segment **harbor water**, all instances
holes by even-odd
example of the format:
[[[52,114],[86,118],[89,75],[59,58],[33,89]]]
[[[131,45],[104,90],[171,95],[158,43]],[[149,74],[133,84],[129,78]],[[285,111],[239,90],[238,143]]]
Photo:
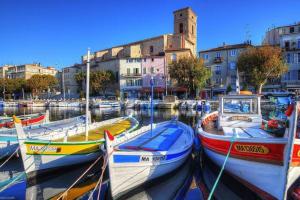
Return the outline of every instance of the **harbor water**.
[[[88,163],[66,169],[56,171],[43,176],[28,180],[23,172],[23,167],[20,158],[14,157],[0,169],[0,199],[57,199],[61,197],[65,199],[87,199],[92,195],[96,200],[98,196],[98,189],[91,195],[101,175],[102,159],[76,184],[69,191],[66,196],[62,196],[63,192],[68,189],[92,163]],[[193,154],[184,165],[174,172],[133,191],[125,196],[124,199],[136,200],[145,199],[159,199],[163,200],[172,199],[186,199],[191,200],[202,199],[206,199],[218,175],[220,169],[205,157],[201,157],[197,154]],[[228,174],[224,173],[214,193],[214,199],[258,199],[260,198]],[[138,119],[141,125],[146,125],[150,123],[150,109],[142,110],[99,109],[92,109],[92,121],[101,121],[117,117],[131,114]],[[194,128],[198,119],[201,115],[194,110],[154,110],[154,123],[171,119],[175,117]],[[76,108],[50,108],[50,121],[54,121],[77,116],[84,114],[84,109]],[[5,108],[0,111],[0,115],[18,115],[45,112],[45,108]],[[108,199],[108,175],[106,171],[102,183],[100,199]],[[4,187],[9,183],[10,187]]]

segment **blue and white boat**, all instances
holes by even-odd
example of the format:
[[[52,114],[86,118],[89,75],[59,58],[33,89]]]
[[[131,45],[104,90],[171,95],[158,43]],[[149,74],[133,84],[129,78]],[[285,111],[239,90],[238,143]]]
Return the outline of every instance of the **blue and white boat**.
[[[125,133],[120,135],[113,139],[107,132],[106,135],[106,142],[107,152],[109,156],[108,160],[111,192],[113,199],[117,198],[123,195],[129,191],[147,182],[169,173],[176,169],[183,164],[190,154],[192,150],[194,136],[193,129],[189,126],[176,120],[168,121],[157,124],[152,124],[153,128],[151,132],[151,125],[145,126],[137,130],[130,133]]]

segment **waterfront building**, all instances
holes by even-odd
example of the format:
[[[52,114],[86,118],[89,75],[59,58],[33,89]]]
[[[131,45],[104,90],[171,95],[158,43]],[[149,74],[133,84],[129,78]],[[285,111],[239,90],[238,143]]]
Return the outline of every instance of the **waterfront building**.
[[[128,98],[138,98],[141,96],[142,82],[142,59],[140,58],[130,58],[126,59],[119,59],[119,65],[120,81],[119,79],[120,85],[120,96],[125,99]]]
[[[203,97],[211,97],[215,96],[219,94],[225,94],[228,87],[232,87],[230,88],[234,91],[236,90],[237,76],[237,60],[239,55],[248,47],[252,46],[250,41],[244,43],[238,44],[229,45],[223,44],[223,46],[206,50],[200,51],[198,56],[203,59],[204,59],[204,63],[206,67],[208,67],[211,71],[212,76],[209,81],[205,89],[205,93],[200,95]],[[240,79],[240,85],[243,86],[242,79]],[[239,78],[241,75],[239,73]]]
[[[85,65],[84,66],[80,64],[75,64],[75,65],[67,67],[63,69],[62,70],[61,76],[62,76],[61,80],[61,84],[62,94],[65,93],[65,98],[68,98],[79,97],[79,86],[75,78],[75,75],[80,72],[81,72]]]
[[[153,77],[154,89],[155,97],[158,98],[162,98],[165,92],[166,86],[166,76],[167,72],[166,60],[165,56],[155,56],[151,57],[146,57],[142,59],[142,93],[144,97],[146,97],[150,96],[151,90],[151,83],[150,85],[151,76]]]
[[[1,66],[0,69],[0,78],[6,78],[6,71],[7,71],[9,67],[14,67],[11,65],[3,65],[5,66]]]
[[[173,34],[166,34],[123,45],[117,46],[92,53],[90,57],[91,71],[104,70],[109,70],[113,71],[118,81],[117,88],[111,87],[110,90],[119,90],[124,97],[138,97],[142,94],[140,90],[143,88],[143,81],[141,65],[145,58],[147,63],[149,59],[161,57],[158,62],[165,60],[167,64],[181,57],[185,57],[196,56],[197,32],[197,17],[190,7],[174,11],[174,29]],[[82,64],[86,64],[87,58],[87,54],[82,57]],[[139,73],[134,73],[138,71],[131,71],[136,69],[140,69]],[[150,71],[145,71],[147,75]],[[164,75],[159,75],[160,79]],[[176,92],[176,87],[172,90]],[[147,68],[149,64],[145,64]],[[171,89],[172,85],[168,88]],[[167,69],[167,66],[163,67]],[[129,73],[127,75],[127,69]]]
[[[275,27],[271,29],[266,32],[265,37],[263,41],[263,44],[280,46],[283,50],[286,61],[288,65],[288,72],[282,76],[280,80],[274,80],[263,88],[267,90],[277,90],[283,88],[289,91],[296,91],[300,92],[300,23],[295,23],[297,24],[284,26]]]
[[[9,79],[20,78],[26,79],[26,80],[31,78],[32,76],[36,74],[51,75],[56,77],[58,72],[54,67],[44,67],[40,64],[22,64],[24,65],[12,66],[5,66],[0,68],[2,68],[1,71],[6,71],[2,73],[4,74],[5,72],[5,77]]]

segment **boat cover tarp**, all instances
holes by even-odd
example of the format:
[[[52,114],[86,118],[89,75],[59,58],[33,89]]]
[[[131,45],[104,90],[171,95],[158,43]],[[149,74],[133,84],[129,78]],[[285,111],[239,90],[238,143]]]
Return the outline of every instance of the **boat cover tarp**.
[[[165,151],[169,150],[172,145],[173,145],[183,132],[183,130],[176,125],[174,124],[168,124],[168,125],[161,127],[153,129],[153,132],[148,131],[144,134],[137,138],[131,141],[126,143],[119,146],[119,149],[130,149],[135,150],[156,151]]]
[[[287,105],[291,103],[291,98],[289,97],[278,97],[277,100],[278,104],[281,105]]]

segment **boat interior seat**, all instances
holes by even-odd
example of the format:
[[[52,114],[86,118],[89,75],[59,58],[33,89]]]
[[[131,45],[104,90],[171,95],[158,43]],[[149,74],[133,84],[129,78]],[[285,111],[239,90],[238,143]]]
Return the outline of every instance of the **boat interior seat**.
[[[174,124],[168,124],[168,125],[158,128],[157,127],[153,133],[152,131],[152,135],[150,131],[149,131],[142,136],[132,140],[126,143],[119,146],[119,149],[128,150],[134,150],[155,151],[166,151],[170,149],[171,147],[177,140],[181,135],[183,133],[183,129],[178,128],[178,126]]]
[[[263,130],[258,127],[249,127],[245,128],[239,127],[222,127],[223,129],[224,135],[229,136],[233,136],[235,133],[237,138],[273,138],[275,137],[271,135],[267,132]]]

